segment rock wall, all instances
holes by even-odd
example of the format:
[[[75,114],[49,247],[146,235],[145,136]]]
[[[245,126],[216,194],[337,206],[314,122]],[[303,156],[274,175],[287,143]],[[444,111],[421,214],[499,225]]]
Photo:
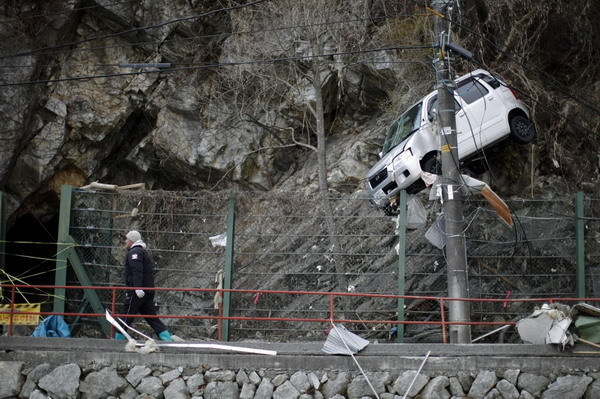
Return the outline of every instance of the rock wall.
[[[528,399],[532,398],[553,399],[595,399],[600,397],[600,374],[597,370],[571,370],[567,372],[536,374],[515,369],[472,372],[453,370],[428,374],[424,372],[417,375],[415,370],[392,372],[366,372],[367,379],[360,372],[338,371],[286,371],[275,368],[251,370],[226,370],[207,366],[170,368],[155,366],[118,364],[108,367],[97,365],[82,365],[73,363],[56,365],[48,363],[30,365],[23,362],[5,361],[0,363],[0,398],[121,398],[125,399],[144,398],[164,398],[168,399],[191,398],[217,399],[228,398],[251,399],[317,399],[321,398],[350,399],[374,398],[373,389],[381,399],[418,398],[426,399],[455,398],[490,399],[498,398],[511,399]]]
[[[58,209],[55,198],[62,184],[80,185],[95,180],[122,185],[144,181],[147,188],[172,190],[234,187],[251,187],[266,191],[281,186],[298,170],[306,170],[287,184],[288,188],[315,188],[316,166],[312,152],[294,145],[289,134],[290,129],[303,130],[299,101],[292,92],[273,101],[242,97],[244,91],[255,92],[238,74],[248,73],[247,68],[193,68],[205,64],[227,63],[262,59],[272,52],[265,44],[276,42],[281,36],[279,32],[258,28],[260,37],[230,33],[255,29],[248,20],[251,7],[237,13],[215,12],[207,17],[192,17],[223,8],[211,1],[173,1],[168,6],[147,1],[124,4],[100,1],[79,8],[73,1],[59,0],[46,5],[29,0],[0,6],[0,66],[3,71],[0,84],[6,85],[0,93],[0,123],[4,126],[0,141],[0,189],[8,193],[8,214],[29,212],[44,217]],[[323,92],[327,109],[339,119],[334,127],[329,117],[331,184],[358,186],[379,148],[370,141],[383,133],[387,121],[376,127],[372,117],[381,113],[381,107],[388,97],[385,87],[400,71],[370,63],[331,75]],[[141,68],[124,68],[120,64],[166,63],[184,70],[137,74]],[[350,10],[359,9],[367,16],[377,12],[377,8],[362,10],[363,0],[347,2]],[[267,26],[284,25],[285,21],[273,21],[267,14]],[[294,56],[308,56],[308,49],[302,48]],[[303,83],[290,78],[290,86]],[[255,24],[264,24],[258,16]]]

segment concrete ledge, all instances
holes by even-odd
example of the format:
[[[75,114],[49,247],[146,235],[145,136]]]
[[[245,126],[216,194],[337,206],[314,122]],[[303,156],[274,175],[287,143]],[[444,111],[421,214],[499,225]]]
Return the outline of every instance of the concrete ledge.
[[[271,368],[287,370],[359,370],[350,356],[334,356],[321,352],[322,343],[292,343],[288,344],[247,342],[223,343],[229,345],[274,350],[279,354],[272,356],[222,351],[215,349],[181,348],[161,348],[160,352],[145,354],[124,352],[125,342],[105,339],[9,337],[0,337],[0,361],[22,361],[26,363],[37,364],[45,362],[56,364],[70,363],[106,365],[130,365],[141,364],[173,367],[184,366],[197,367],[202,365],[227,369],[248,369]],[[411,370],[418,368],[428,350],[432,352],[423,370],[444,372],[449,370],[478,371],[482,370],[515,369],[530,372],[579,370],[588,371],[599,368],[598,355],[575,355],[570,351],[558,351],[557,347],[546,345],[511,345],[387,344],[370,344],[355,357],[365,371],[390,371]],[[592,349],[578,344],[577,351]]]

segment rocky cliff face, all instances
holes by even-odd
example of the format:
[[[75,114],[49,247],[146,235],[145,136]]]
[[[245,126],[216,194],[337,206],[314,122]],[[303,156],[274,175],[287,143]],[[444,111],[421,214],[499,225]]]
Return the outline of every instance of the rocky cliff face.
[[[311,101],[310,88],[303,76],[285,78],[294,89],[273,102],[253,93],[277,88],[275,75],[261,80],[252,63],[234,66],[229,64],[277,57],[282,46],[291,46],[300,70],[310,67],[312,49],[294,38],[290,31],[271,29],[294,24],[281,8],[270,17],[259,13],[269,2],[233,10],[214,12],[218,8],[240,7],[239,3],[177,0],[166,3],[58,0],[48,3],[33,1],[7,2],[1,6],[0,37],[0,121],[3,127],[0,139],[0,188],[9,195],[9,213],[15,216],[30,212],[44,219],[57,211],[56,195],[62,183],[77,186],[94,180],[121,185],[142,182],[152,189],[218,189],[232,187],[312,191],[316,189],[316,156],[303,145],[294,145],[289,133],[293,129],[304,144],[313,144],[304,107]],[[598,102],[600,94],[597,66],[588,65],[598,56],[585,49],[598,40],[598,25],[581,23],[559,31],[559,38],[578,38],[572,45],[582,48],[575,59],[555,58],[540,76],[502,56],[496,49],[521,50],[531,23],[539,24],[524,61],[530,67],[544,66],[546,41],[561,9],[560,4],[546,3],[531,21],[521,16],[515,25],[501,17],[508,5],[478,1],[463,12],[459,34],[467,45],[483,57],[489,68],[498,70],[525,90],[536,117],[539,135],[534,161],[535,177],[556,173],[565,177],[570,189],[594,190],[598,172]],[[360,188],[366,171],[375,161],[386,126],[398,112],[432,88],[434,76],[427,64],[430,51],[393,50],[359,54],[351,62],[334,55],[323,65],[325,112],[328,143],[329,183],[338,190],[352,192]],[[350,48],[429,44],[431,20],[412,4],[354,0],[336,8],[337,17],[353,30],[338,41],[334,34],[324,39],[324,48],[329,54]],[[528,149],[510,149],[495,165],[498,184],[509,183],[506,194],[516,194],[532,182],[521,166],[532,159]],[[160,74],[156,68],[125,68],[124,63],[170,63]],[[594,20],[590,2],[578,1],[586,20]],[[561,82],[561,90],[550,84],[548,75]],[[467,71],[474,66],[458,63],[457,70]],[[476,26],[479,36],[468,33],[467,26]],[[402,63],[415,60],[425,62],[419,65]],[[563,94],[575,90],[576,98]],[[524,8],[514,3],[509,10]],[[560,113],[577,124],[561,118]]]

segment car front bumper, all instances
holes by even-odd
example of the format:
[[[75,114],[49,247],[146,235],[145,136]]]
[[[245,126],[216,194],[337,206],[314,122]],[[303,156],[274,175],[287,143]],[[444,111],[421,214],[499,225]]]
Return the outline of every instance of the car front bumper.
[[[395,196],[400,190],[408,188],[412,184],[420,178],[421,168],[418,157],[413,155],[410,149],[400,154],[389,164],[367,178],[366,186],[371,202],[378,207],[385,207],[389,202],[391,197]]]

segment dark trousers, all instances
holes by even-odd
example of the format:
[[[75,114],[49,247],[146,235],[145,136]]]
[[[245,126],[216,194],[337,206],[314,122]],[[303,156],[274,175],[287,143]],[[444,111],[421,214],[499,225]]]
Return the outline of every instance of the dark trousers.
[[[134,292],[127,291],[126,294],[122,313],[130,315],[134,314],[153,315],[157,315],[157,313],[154,304],[154,292],[150,291],[145,291],[145,295],[143,298],[139,298]],[[168,329],[161,321],[159,318],[152,318],[148,317],[144,318],[157,335]],[[131,326],[131,323],[137,318],[127,317],[124,321],[127,325]]]

